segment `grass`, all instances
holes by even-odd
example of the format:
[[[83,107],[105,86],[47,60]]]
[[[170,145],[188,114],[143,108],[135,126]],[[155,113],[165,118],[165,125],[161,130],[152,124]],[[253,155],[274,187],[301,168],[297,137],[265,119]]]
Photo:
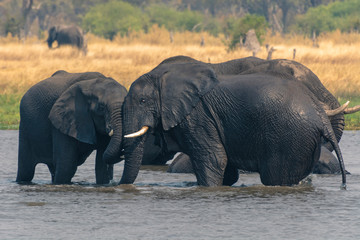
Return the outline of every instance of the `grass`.
[[[164,29],[155,26],[147,33],[134,33],[124,37],[118,36],[111,42],[92,35],[87,35],[88,47],[88,55],[84,56],[74,48],[66,47],[50,50],[44,41],[33,38],[22,41],[12,37],[0,38],[0,129],[17,129],[19,122],[19,102],[23,94],[34,84],[49,77],[56,71],[61,69],[71,72],[97,71],[113,78],[128,88],[136,78],[152,69],[166,58],[177,55],[186,55],[202,61],[215,63],[248,56],[253,54],[245,49],[237,49],[229,53],[224,43],[228,40],[223,36],[215,37],[210,36],[206,33],[174,33],[174,42],[170,43],[169,39],[170,33]],[[273,58],[280,58],[293,59],[293,49],[297,49],[295,60],[310,68],[330,91],[343,102],[351,100],[350,107],[360,103],[360,51],[360,34],[343,34],[339,32],[329,34],[320,36],[318,40],[319,48],[314,48],[310,39],[295,35],[267,35],[264,44],[268,44],[277,50],[273,53]],[[360,129],[360,113],[346,115],[346,129]],[[264,46],[257,56],[261,58],[267,58],[267,53]],[[200,48],[200,41],[203,36],[206,44]]]
[[[360,112],[357,112],[353,114],[346,114],[345,117],[345,129],[350,130],[360,130]],[[346,102],[348,100],[350,100],[350,105],[354,106],[356,105],[360,105],[360,96],[355,96],[357,97],[347,97],[346,99],[344,98],[338,98],[340,103],[342,104]]]
[[[18,128],[20,116],[19,111],[19,105],[22,95],[18,94],[2,94],[4,95],[0,95],[0,129],[16,129]]]

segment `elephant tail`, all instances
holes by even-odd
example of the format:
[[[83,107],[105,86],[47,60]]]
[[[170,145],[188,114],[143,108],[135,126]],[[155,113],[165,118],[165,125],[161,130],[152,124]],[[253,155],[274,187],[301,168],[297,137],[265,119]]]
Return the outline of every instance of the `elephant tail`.
[[[341,151],[336,137],[334,131],[331,126],[331,124],[328,118],[326,118],[327,121],[324,121],[328,124],[324,124],[323,135],[326,139],[326,140],[330,142],[337,156],[339,163],[342,176],[342,182],[341,189],[347,190],[346,189],[346,174],[345,167]]]

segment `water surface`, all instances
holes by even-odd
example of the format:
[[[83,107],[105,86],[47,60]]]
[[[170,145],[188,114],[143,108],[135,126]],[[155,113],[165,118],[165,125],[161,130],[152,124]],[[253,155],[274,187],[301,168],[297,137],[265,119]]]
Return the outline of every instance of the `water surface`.
[[[120,186],[95,186],[94,155],[78,168],[73,185],[57,186],[50,184],[50,175],[45,165],[37,165],[34,185],[19,185],[15,183],[17,164],[18,131],[0,131],[0,239],[307,239],[360,239],[360,131],[345,131],[340,145],[344,157],[346,169],[353,174],[347,176],[348,190],[340,191],[341,175],[313,175],[302,184],[294,187],[266,187],[261,184],[258,174],[243,174],[234,187],[205,188],[196,186],[195,176],[188,174],[168,174],[165,167],[143,167],[134,185]],[[118,164],[115,168],[116,181],[120,180],[123,164]]]

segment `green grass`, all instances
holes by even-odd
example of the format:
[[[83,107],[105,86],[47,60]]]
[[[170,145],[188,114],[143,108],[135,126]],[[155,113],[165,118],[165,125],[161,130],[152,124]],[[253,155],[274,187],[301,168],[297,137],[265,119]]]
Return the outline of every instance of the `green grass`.
[[[360,130],[360,112],[355,112],[357,113],[350,114],[346,114],[345,117],[345,130]],[[352,106],[360,105],[360,96],[353,96],[351,97],[338,97],[339,102],[342,104],[349,100],[350,102],[349,107],[354,107]]]
[[[20,120],[19,108],[21,97],[22,99],[22,94],[4,94],[0,96],[0,130],[11,129],[18,129]],[[345,115],[345,130],[360,130],[360,112],[349,114]],[[350,107],[357,105],[360,105],[360,96],[350,97],[338,97],[339,102],[342,104],[349,100],[350,100]]]
[[[18,129],[19,127],[20,118],[19,109],[20,102],[22,95],[20,94],[2,94],[4,95],[0,95],[0,128],[1,130],[8,129]]]

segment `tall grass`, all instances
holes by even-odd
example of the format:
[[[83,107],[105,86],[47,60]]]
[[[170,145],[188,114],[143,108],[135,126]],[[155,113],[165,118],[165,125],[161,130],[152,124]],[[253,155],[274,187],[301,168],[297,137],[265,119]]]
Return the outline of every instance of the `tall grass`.
[[[177,55],[186,55],[202,61],[215,63],[249,56],[253,54],[245,49],[239,49],[229,52],[224,44],[228,41],[224,36],[214,37],[204,33],[196,33],[186,32],[173,34],[173,43],[170,42],[170,34],[167,30],[155,26],[147,33],[133,33],[123,37],[117,35],[113,41],[102,39],[90,34],[87,35],[88,47],[88,53],[85,57],[77,49],[70,47],[65,47],[49,50],[44,40],[39,40],[34,38],[21,41],[10,36],[0,39],[0,128],[6,128],[3,126],[17,126],[19,121],[18,108],[20,98],[32,85],[50,76],[56,71],[61,69],[70,72],[98,71],[115,79],[128,88],[136,78],[152,69],[166,58]],[[360,34],[343,34],[339,32],[320,36],[318,40],[319,48],[314,48],[310,39],[295,35],[287,35],[283,36],[267,34],[265,42],[277,50],[273,53],[273,58],[280,58],[293,59],[293,48],[297,49],[295,60],[310,68],[333,94],[344,99],[360,95]],[[256,55],[261,58],[267,58],[267,53],[265,47]],[[201,38],[205,39],[205,46],[200,46]]]

